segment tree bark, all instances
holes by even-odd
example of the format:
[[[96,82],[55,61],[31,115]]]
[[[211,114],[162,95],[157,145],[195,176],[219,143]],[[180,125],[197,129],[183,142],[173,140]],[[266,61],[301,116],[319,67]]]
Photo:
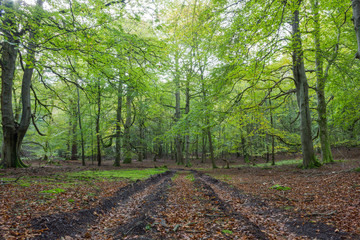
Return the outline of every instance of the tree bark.
[[[15,17],[13,17],[10,10],[8,14],[5,11],[2,29],[4,36],[7,41],[3,41],[2,45],[1,68],[1,78],[2,82],[1,97],[1,109],[3,132],[2,161],[1,159],[1,165],[6,168],[15,167],[25,167],[26,165],[21,161],[20,154],[21,145],[30,124],[31,116],[31,110],[30,89],[34,66],[35,64],[35,45],[34,40],[36,28],[35,26],[29,30],[29,37],[26,57],[26,63],[22,79],[21,96],[22,111],[20,123],[15,121],[14,116],[12,98],[13,83],[16,65],[17,54],[18,54],[19,37],[16,31],[17,25],[14,21]],[[4,2],[5,7],[14,8],[14,2],[8,0]],[[42,0],[37,0],[37,7],[42,8]]]
[[[275,138],[274,134],[272,134],[271,139],[271,164],[274,165],[275,165]],[[270,120],[271,128],[274,129],[274,123],[273,119],[272,106],[270,98],[269,98],[270,115]],[[268,96],[270,97],[270,95]]]
[[[123,82],[119,81],[117,98],[117,102],[116,121],[116,132],[115,151],[116,151],[115,156],[114,166],[120,167],[121,157],[121,124],[122,104],[122,83]]]
[[[317,92],[317,102],[318,122],[321,147],[322,162],[327,163],[334,162],[332,155],[330,142],[328,134],[327,115],[327,105],[325,97],[325,88],[327,77],[324,73],[323,66],[323,58],[321,50],[320,35],[320,25],[319,6],[318,0],[314,0],[313,4],[314,20],[314,42],[316,51],[315,52],[316,75],[317,81],[316,94]],[[330,68],[331,61],[330,61],[327,68]]]
[[[353,12],[353,18],[354,28],[356,35],[357,41],[357,45],[358,49],[355,55],[355,58],[360,59],[360,0],[351,0],[352,4]]]
[[[203,129],[202,134],[202,152],[201,159],[201,163],[205,163],[206,157],[206,133],[205,129]]]
[[[97,104],[96,123],[96,130],[97,148],[97,160],[98,166],[101,166],[102,162],[101,147],[101,142],[100,127],[100,123],[101,105],[101,89],[99,81],[97,84]]]
[[[190,133],[189,128],[187,128],[185,138],[185,166],[187,167],[191,167],[190,154]],[[185,113],[186,115],[189,114],[190,110],[190,90],[189,83],[190,79],[187,79],[185,93],[186,100],[185,109]],[[186,119],[187,125],[189,125],[189,121],[187,120]]]
[[[86,165],[85,160],[85,147],[84,136],[82,126],[81,116],[80,105],[80,96],[79,89],[77,86],[77,99],[78,115],[79,127],[81,139],[81,150],[82,166],[84,166]]]
[[[78,112],[77,111],[76,106],[73,101],[70,101],[70,114],[71,136],[71,155],[70,159],[73,160],[77,160],[78,158],[78,148],[77,131],[78,115],[77,117]]]
[[[132,96],[132,92],[129,86],[128,89],[126,97],[126,119],[124,129],[124,140],[125,154],[123,163],[127,164],[132,162],[132,158],[131,143],[130,131],[131,119],[131,112]]]
[[[175,121],[177,122],[179,121],[181,117],[180,104],[180,77],[178,71],[178,62],[176,62],[175,85],[176,88],[175,93]],[[177,133],[176,137],[175,138],[176,158],[176,163],[180,165],[182,165],[184,164],[184,160],[182,150],[183,141],[182,143],[182,137],[180,133]],[[178,61],[178,57],[177,56],[176,61]]]
[[[293,72],[296,89],[297,100],[300,113],[300,121],[301,141],[302,145],[303,165],[304,168],[309,168],[319,166],[319,164],[316,158],[313,147],[311,125],[311,118],[309,105],[308,88],[309,88],[304,65],[301,36],[299,25],[299,11],[301,3],[301,0],[294,0],[294,4],[295,10],[293,13],[292,32],[293,56],[292,54],[293,64]]]

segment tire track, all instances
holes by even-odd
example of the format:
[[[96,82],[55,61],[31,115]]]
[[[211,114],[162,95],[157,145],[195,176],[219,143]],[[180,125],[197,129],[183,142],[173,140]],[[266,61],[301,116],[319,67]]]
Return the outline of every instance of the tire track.
[[[208,184],[197,177],[196,180],[196,185],[201,186],[204,192],[211,200],[213,204],[214,205],[218,206],[225,214],[234,218],[237,219],[241,227],[240,229],[239,229],[241,233],[245,235],[247,239],[268,239],[267,237],[262,231],[259,226],[255,224],[251,221],[245,216],[238,212],[234,211],[230,204],[222,200],[214,190]]]
[[[155,175],[143,181],[139,181],[139,180],[120,189],[111,197],[104,199],[98,207],[70,213],[61,213],[45,216],[32,220],[31,224],[34,229],[45,231],[41,234],[33,239],[57,239],[65,236],[78,237],[82,235],[89,225],[94,224],[102,214],[107,214],[111,209],[127,202],[135,194],[143,191],[151,186],[155,185],[165,179],[169,179],[174,173],[173,171],[169,171]]]
[[[210,188],[219,198],[237,214],[243,215],[260,227],[267,235],[271,239],[335,239],[360,239],[359,236],[351,235],[347,233],[339,231],[333,227],[322,223],[318,223],[306,222],[299,217],[295,217],[291,216],[282,210],[271,207],[259,199],[247,195],[226,183],[204,174],[196,172],[197,178]]]
[[[157,219],[157,222],[162,222],[162,224],[156,224],[156,231],[151,234],[152,239],[266,239],[266,236],[262,233],[260,229],[253,225],[250,226],[245,219],[231,213],[225,205],[213,193],[204,183],[196,179],[191,175],[182,171],[173,180],[173,185],[169,192],[167,207],[162,213],[164,219]],[[247,223],[245,227],[244,221]]]

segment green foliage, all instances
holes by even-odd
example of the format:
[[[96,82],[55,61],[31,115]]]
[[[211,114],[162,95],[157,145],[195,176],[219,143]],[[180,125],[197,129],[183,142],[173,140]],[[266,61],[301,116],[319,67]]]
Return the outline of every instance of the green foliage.
[[[114,180],[118,179],[128,179],[134,181],[140,179],[144,179],[149,177],[152,175],[158,174],[167,171],[164,169],[160,169],[156,168],[158,169],[138,169],[116,170],[112,170],[104,171],[100,170],[90,171],[92,170],[77,172],[69,173],[65,176],[72,178],[86,180],[86,179],[90,180],[95,179],[101,180],[100,179]]]
[[[38,192],[41,193],[46,193],[53,194],[57,194],[62,193],[67,191],[64,189],[58,188],[54,188],[56,189],[45,190]]]
[[[270,189],[274,189],[278,190],[285,191],[291,190],[291,188],[286,186],[282,186],[282,185],[277,184],[272,186],[271,185]]]
[[[195,178],[193,174],[188,174],[185,178],[193,182],[194,180],[195,182]]]
[[[25,29],[39,29],[35,41],[38,53],[32,85],[32,109],[35,124],[44,136],[39,135],[37,129],[31,124],[23,142],[25,151],[49,165],[54,159],[69,159],[73,145],[77,152],[75,159],[80,157],[80,135],[84,135],[85,156],[94,159],[96,152],[97,137],[100,136],[100,153],[113,157],[116,124],[120,126],[121,156],[127,162],[137,157],[141,150],[150,154],[171,154],[175,137],[189,136],[190,143],[189,152],[210,152],[207,130],[211,133],[215,157],[220,159],[227,154],[240,154],[249,162],[251,157],[267,155],[274,146],[275,153],[288,151],[301,152],[300,129],[298,109],[292,76],[291,56],[292,46],[285,19],[290,19],[294,7],[282,1],[254,1],[228,6],[229,2],[224,0],[210,1],[191,1],[186,4],[176,1],[164,1],[157,2],[136,1],[124,8],[121,1],[103,7],[101,1],[73,4],[65,12],[56,0],[52,0],[47,3],[51,7],[41,10],[30,6],[13,14],[18,26],[29,26]],[[354,146],[359,144],[360,124],[359,106],[360,62],[352,60],[355,45],[352,22],[344,20],[352,18],[347,3],[340,1],[321,1],[319,5],[320,19],[319,23],[320,47],[324,60],[324,70],[328,69],[326,89],[330,141],[334,145]],[[303,16],[300,24],[302,35],[306,69],[316,69],[314,37],[316,33],[312,2],[305,1],[299,10]],[[310,70],[308,74],[311,114],[313,119],[317,119],[316,82],[316,73]],[[14,115],[20,115],[21,85],[22,72],[17,70],[14,79]],[[26,34],[19,38],[19,51],[25,57],[28,39]],[[176,90],[180,97],[180,119],[174,119]],[[123,135],[129,113],[132,117],[128,141]],[[126,113],[126,96],[132,97],[131,109]],[[116,111],[118,107],[122,108],[120,124],[116,122]],[[190,112],[185,113],[186,97],[188,93]],[[99,121],[98,134],[95,130],[97,117]],[[258,164],[257,167],[271,167],[266,164]],[[79,128],[79,112],[83,128]],[[277,165],[294,163],[280,161]],[[314,134],[318,125],[313,121]],[[91,178],[90,174],[84,174],[83,178]],[[328,65],[334,55],[333,65]],[[124,146],[132,146],[127,152]],[[318,138],[314,143],[320,147]],[[333,54],[336,47],[340,50]],[[141,130],[147,134],[140,135]]]
[[[289,159],[291,160],[286,160],[276,161],[275,163],[276,165],[274,166],[270,164],[272,163],[261,163],[254,165],[244,164],[240,165],[236,165],[230,166],[234,168],[243,167],[258,167],[268,169],[278,166],[285,165],[299,165],[303,162],[302,161],[301,159]]]
[[[227,234],[233,234],[233,232],[231,230],[225,229],[221,231],[222,233]]]
[[[353,169],[354,172],[359,172],[360,174],[360,167]]]

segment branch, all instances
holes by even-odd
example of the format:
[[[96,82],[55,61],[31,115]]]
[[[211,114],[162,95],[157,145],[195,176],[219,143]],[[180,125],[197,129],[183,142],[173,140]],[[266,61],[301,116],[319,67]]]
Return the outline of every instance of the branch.
[[[34,114],[31,114],[31,116],[32,122],[37,132],[40,136],[47,136],[45,134],[41,133],[39,129],[35,123],[34,116]]]

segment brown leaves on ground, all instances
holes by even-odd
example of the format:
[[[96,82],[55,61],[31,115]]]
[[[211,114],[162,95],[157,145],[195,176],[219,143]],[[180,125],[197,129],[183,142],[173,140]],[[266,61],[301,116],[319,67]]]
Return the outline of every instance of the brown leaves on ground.
[[[25,239],[33,236],[42,231],[38,231],[30,229],[30,220],[43,215],[48,215],[60,212],[71,212],[83,209],[88,209],[97,205],[101,199],[113,195],[118,188],[126,185],[126,182],[104,181],[74,181],[70,184],[65,182],[61,178],[49,176],[46,178],[32,178],[24,184],[20,182],[13,182],[5,184],[0,184],[0,235],[7,239]],[[42,193],[44,191],[57,188],[65,190],[64,192],[54,193]],[[19,170],[20,173],[25,170]]]
[[[212,197],[207,195],[201,187],[195,185],[191,174],[185,173],[180,173],[173,180],[174,184],[169,190],[167,209],[160,214],[165,218],[156,220],[156,226],[159,233],[154,239],[247,239],[238,231],[241,227],[238,221],[227,214],[217,206],[217,202],[212,200]]]
[[[268,204],[286,210],[290,213],[295,213],[301,216],[305,220],[313,222],[322,222],[326,224],[331,225],[341,231],[360,234],[360,173],[350,170],[359,165],[359,161],[353,162],[348,162],[325,165],[319,169],[305,170],[300,169],[295,166],[280,166],[269,169],[255,168],[249,168],[233,169],[229,170],[221,169],[209,172],[213,176],[228,183],[245,192],[263,199],[269,199]],[[290,190],[278,190],[270,188],[277,184],[283,186],[290,187]]]

